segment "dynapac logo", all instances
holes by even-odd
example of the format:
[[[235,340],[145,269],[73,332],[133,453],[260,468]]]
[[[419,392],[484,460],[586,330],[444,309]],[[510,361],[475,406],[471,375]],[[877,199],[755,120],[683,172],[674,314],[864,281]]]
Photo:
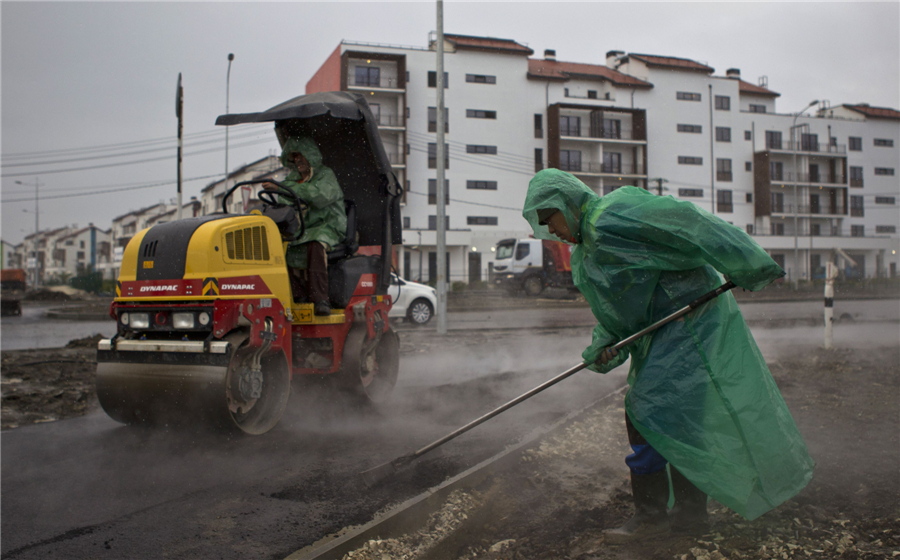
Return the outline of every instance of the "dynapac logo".
[[[222,290],[255,290],[255,284],[222,284],[221,287]]]
[[[160,285],[158,286],[143,286],[140,288],[140,292],[157,292],[178,291],[178,285]]]

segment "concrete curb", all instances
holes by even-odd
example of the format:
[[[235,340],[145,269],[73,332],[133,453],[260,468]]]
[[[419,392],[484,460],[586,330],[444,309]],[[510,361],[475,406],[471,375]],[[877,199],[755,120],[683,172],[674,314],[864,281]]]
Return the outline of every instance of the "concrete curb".
[[[490,477],[499,473],[516,463],[524,452],[545,437],[557,431],[600,403],[623,392],[628,386],[624,385],[548,426],[535,429],[520,442],[433,488],[392,508],[366,524],[350,530],[344,534],[327,536],[317,542],[291,554],[284,560],[342,560],[345,554],[357,549],[370,540],[396,538],[416,530],[426,521],[430,513],[439,509],[453,491],[461,489],[474,489]]]

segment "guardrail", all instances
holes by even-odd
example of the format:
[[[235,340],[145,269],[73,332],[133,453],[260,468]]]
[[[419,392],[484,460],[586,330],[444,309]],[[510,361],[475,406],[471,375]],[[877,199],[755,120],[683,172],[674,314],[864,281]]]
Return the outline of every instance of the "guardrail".
[[[605,164],[597,162],[586,162],[579,165],[560,165],[560,170],[576,173],[597,173],[627,175],[641,175],[645,174],[642,166],[638,165],[637,166],[628,164],[615,165]]]

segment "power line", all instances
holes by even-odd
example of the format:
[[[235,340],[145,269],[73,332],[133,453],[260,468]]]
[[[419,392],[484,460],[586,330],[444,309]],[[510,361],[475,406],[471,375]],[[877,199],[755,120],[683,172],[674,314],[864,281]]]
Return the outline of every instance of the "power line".
[[[86,152],[122,149],[134,147],[140,145],[150,145],[169,142],[174,143],[178,140],[173,137],[162,137],[160,138],[125,142],[77,148],[70,148],[55,150],[9,153],[2,154],[2,159],[32,157],[40,157],[55,156],[69,153]],[[188,134],[183,137],[191,139],[220,134],[224,137],[224,129],[214,129],[205,131]],[[254,126],[263,126],[261,125],[251,125],[247,127]]]
[[[124,187],[102,190],[70,194],[41,197],[37,200],[43,200],[67,198],[86,196],[101,194],[151,188],[175,184],[177,180],[170,180],[162,182],[128,187]],[[190,182],[212,178],[221,176],[223,174],[214,174],[205,176],[183,179],[183,182]],[[0,200],[0,203],[32,202],[34,197],[16,199]]]
[[[508,207],[504,206],[495,205],[484,203],[472,202],[472,201],[450,198],[449,200],[452,202],[477,206],[493,208],[497,209],[512,210],[517,212],[521,212],[521,208]],[[432,195],[410,190],[405,192],[421,196],[432,196]]]
[[[92,166],[45,171],[37,173],[41,175],[90,170],[133,165],[144,163],[175,159],[177,155],[172,155],[153,158]],[[234,146],[236,148],[252,146],[271,142],[273,138],[267,138],[260,141],[248,142]],[[36,175],[36,171],[7,174],[3,174],[2,177],[7,178]],[[220,151],[222,148],[213,148],[183,155],[185,157]]]
[[[165,146],[163,147],[106,155],[101,155],[58,160],[21,163],[0,164],[0,168],[17,167],[27,167],[43,165],[51,165],[63,163],[69,163],[119,157],[171,150],[175,150],[175,146]],[[187,147],[191,147],[222,142],[221,138],[190,143]],[[251,132],[234,137],[238,139],[259,136],[259,132]]]

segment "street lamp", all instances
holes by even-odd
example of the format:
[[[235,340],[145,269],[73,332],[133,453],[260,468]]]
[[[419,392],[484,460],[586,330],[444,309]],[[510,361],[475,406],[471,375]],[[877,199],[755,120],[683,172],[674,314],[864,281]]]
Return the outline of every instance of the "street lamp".
[[[229,112],[230,79],[231,64],[235,57],[233,53],[229,53],[227,58],[228,60],[228,65],[226,81],[226,116]],[[229,165],[228,167],[229,143],[229,126],[226,125],[225,162],[225,193],[228,189]]]
[[[799,268],[798,229],[798,210],[799,204],[798,193],[799,171],[797,161],[798,143],[795,137],[795,131],[797,127],[796,122],[800,115],[815,105],[819,103],[819,100],[813,100],[802,110],[794,115],[790,132],[793,151],[794,185],[794,266],[794,285],[795,289],[799,289]]]
[[[33,186],[35,189],[35,237],[33,243],[34,273],[33,282],[33,288],[36,289],[38,284],[38,263],[37,240],[39,229],[39,180],[36,176],[34,184],[26,183],[19,181],[15,181],[15,184],[26,186]]]

